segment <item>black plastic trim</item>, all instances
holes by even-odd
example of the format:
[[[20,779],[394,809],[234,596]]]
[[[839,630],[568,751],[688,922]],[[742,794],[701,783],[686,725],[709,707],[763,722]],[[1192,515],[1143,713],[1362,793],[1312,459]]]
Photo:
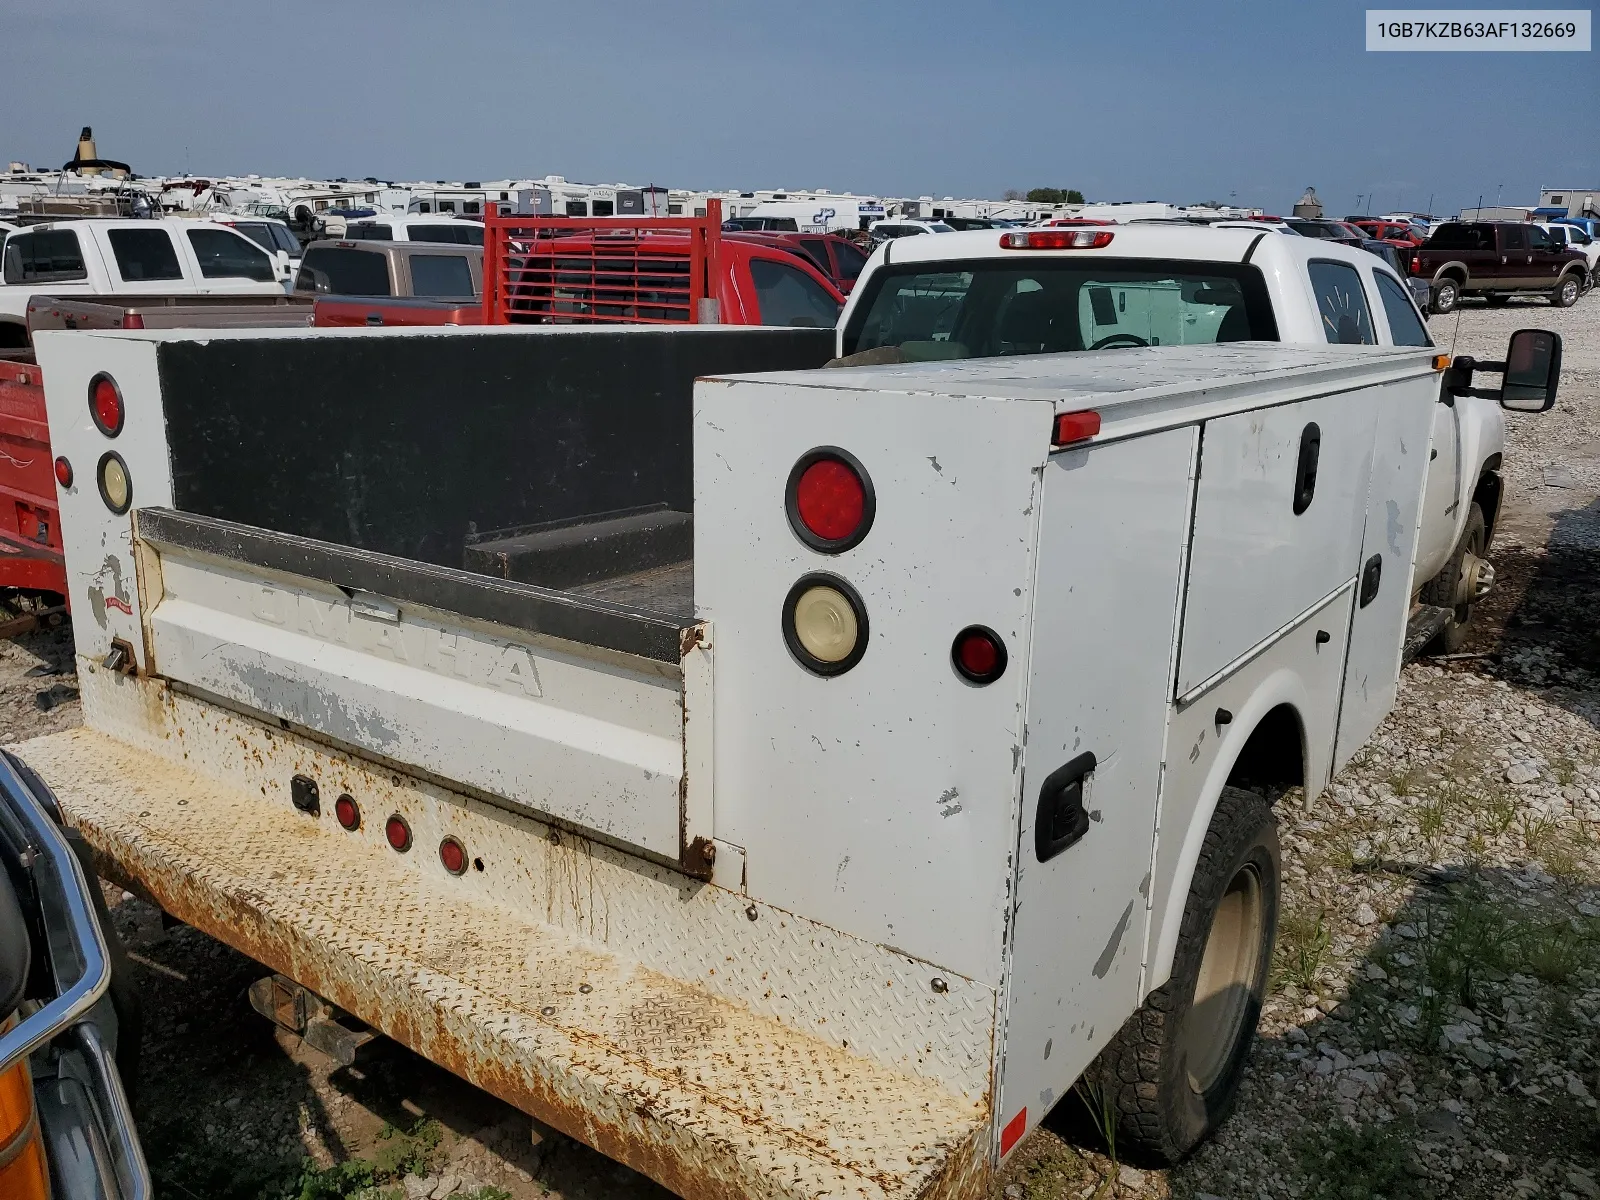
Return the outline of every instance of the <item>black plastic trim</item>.
[[[789,475],[785,490],[785,509],[791,528],[802,543],[820,553],[837,554],[853,548],[865,538],[875,521],[876,503],[875,492],[870,475],[858,459],[847,451],[835,446],[819,446],[808,451],[797,460]],[[814,464],[826,460],[838,461],[851,470],[861,483],[864,495],[862,519],[856,530],[846,537],[837,539],[822,538],[804,524],[799,512],[797,494],[799,482],[805,471]]]
[[[134,491],[130,472],[124,459],[116,451],[107,451],[99,459],[96,470],[96,483],[101,499],[113,514],[120,515],[127,513],[132,506]],[[114,505],[107,493],[105,485],[105,466],[114,459],[121,467],[127,484],[127,494],[121,506]]]
[[[219,557],[327,582],[347,589],[371,592],[401,603],[411,603],[569,641],[669,663],[680,662],[681,633],[692,626],[658,614],[522,583],[163,508],[140,508],[136,514],[138,536],[153,545]]]
[[[983,625],[971,625],[962,629],[953,640],[951,646],[951,659],[953,667],[961,678],[974,685],[985,686],[996,681],[1004,674],[1008,664],[1008,653],[1004,640],[992,629]],[[998,656],[996,666],[991,672],[979,674],[968,671],[960,662],[958,651],[963,640],[974,634],[986,637],[995,648]]]
[[[802,667],[824,678],[838,676],[852,669],[863,657],[869,641],[869,624],[866,610],[859,594],[847,581],[831,573],[815,572],[801,577],[790,589],[783,604],[781,624],[784,640],[791,654]],[[856,617],[858,628],[858,640],[850,655],[837,662],[825,662],[811,655],[800,642],[794,624],[794,616],[798,601],[807,590],[817,586],[830,587],[845,596]]]
[[[95,426],[104,436],[115,439],[126,425],[126,403],[120,388],[113,377],[105,372],[99,372],[89,380],[87,396],[90,415]],[[108,427],[102,423],[95,402],[95,392],[100,381],[109,382],[117,394],[118,402],[119,419],[115,427]]]

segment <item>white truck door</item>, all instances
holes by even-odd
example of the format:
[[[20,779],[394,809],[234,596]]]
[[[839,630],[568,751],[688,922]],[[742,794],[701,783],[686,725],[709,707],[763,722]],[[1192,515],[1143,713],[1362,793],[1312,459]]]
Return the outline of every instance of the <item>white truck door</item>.
[[[1376,388],[1242,413],[1205,423],[1176,693],[1181,699],[1320,602],[1355,574],[1361,543],[1376,415]]]
[[[1055,455],[1046,467],[1034,609],[1017,875],[1007,980],[1005,1036],[997,1114],[1002,1154],[1042,1118],[1137,1007],[1176,618],[1198,431],[1193,426]]]
[[[1413,590],[1433,578],[1444,566],[1453,552],[1459,525],[1466,518],[1460,503],[1462,491],[1461,445],[1459,431],[1462,401],[1451,405],[1440,402],[1433,405],[1431,450],[1421,511],[1421,526],[1416,552]]]
[[[1401,656],[1412,594],[1411,565],[1419,560],[1419,509],[1425,497],[1432,498],[1435,476],[1444,475],[1442,457],[1427,465],[1430,434],[1436,438],[1442,421],[1454,444],[1454,409],[1437,402],[1437,376],[1392,383],[1381,391],[1357,587],[1332,769],[1337,772],[1364,743],[1391,708],[1396,697]],[[1418,489],[1419,455],[1427,480],[1425,492]]]

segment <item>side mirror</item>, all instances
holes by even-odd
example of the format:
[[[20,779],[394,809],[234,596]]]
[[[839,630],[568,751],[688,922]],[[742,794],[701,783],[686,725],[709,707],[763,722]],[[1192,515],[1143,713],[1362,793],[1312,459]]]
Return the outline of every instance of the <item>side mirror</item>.
[[[1558,334],[1544,330],[1524,329],[1513,333],[1508,347],[1500,403],[1507,410],[1527,412],[1544,412],[1555,406],[1562,356],[1562,341]]]
[[[1555,405],[1562,358],[1562,340],[1559,334],[1547,330],[1525,329],[1512,334],[1505,362],[1478,361],[1467,355],[1457,356],[1444,375],[1442,400],[1453,404],[1451,397],[1472,396],[1494,400],[1507,410],[1525,412],[1545,412]],[[1499,390],[1471,386],[1476,371],[1491,371],[1503,374],[1503,385]]]

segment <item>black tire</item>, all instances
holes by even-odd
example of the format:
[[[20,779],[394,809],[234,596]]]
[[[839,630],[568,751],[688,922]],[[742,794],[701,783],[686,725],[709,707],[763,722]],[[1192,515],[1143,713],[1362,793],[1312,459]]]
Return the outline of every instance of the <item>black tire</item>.
[[[1465,644],[1470,628],[1472,604],[1456,604],[1455,599],[1465,557],[1468,551],[1481,557],[1486,553],[1486,521],[1481,507],[1475,502],[1471,504],[1464,532],[1449,560],[1437,575],[1420,589],[1419,598],[1422,603],[1452,609],[1451,614],[1441,629],[1424,649],[1424,655],[1458,653]]]
[[[1503,294],[1487,294],[1485,299],[1489,307],[1504,307],[1510,299],[1509,295]]]
[[[1276,819],[1267,800],[1253,792],[1225,786],[1207,832],[1185,906],[1171,977],[1149,997],[1085,1073],[1085,1081],[1115,1104],[1117,1149],[1126,1159],[1155,1166],[1176,1164],[1224,1121],[1231,1110],[1252,1046],[1270,971],[1278,911],[1281,868]],[[1236,905],[1241,878],[1256,889],[1260,936],[1240,939],[1255,956],[1239,973],[1250,978],[1249,987],[1228,988],[1214,1007],[1195,1008],[1196,992],[1215,920],[1225,901]],[[1201,1061],[1208,1081],[1201,1085],[1192,1076],[1185,1028],[1195,1021],[1215,1023],[1220,1016],[1228,1035],[1200,1041],[1210,1048]]]
[[[1430,298],[1430,309],[1433,313],[1443,315],[1454,311],[1458,306],[1461,295],[1460,283],[1452,278],[1445,278],[1435,282],[1432,288]]]
[[[1583,290],[1581,280],[1574,272],[1563,276],[1550,294],[1550,302],[1552,306],[1565,308],[1570,307],[1574,304]]]

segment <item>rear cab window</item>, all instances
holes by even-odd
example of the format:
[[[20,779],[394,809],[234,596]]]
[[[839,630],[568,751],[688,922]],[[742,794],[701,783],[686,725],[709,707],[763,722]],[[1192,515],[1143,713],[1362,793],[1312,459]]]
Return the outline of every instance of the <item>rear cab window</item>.
[[[346,230],[346,240],[393,240],[393,227],[388,224],[372,222],[354,222],[348,224]]]
[[[1405,288],[1400,282],[1385,272],[1373,272],[1389,328],[1392,344],[1398,346],[1433,346],[1432,340]]]
[[[182,280],[183,272],[171,235],[164,227],[114,229],[107,231],[107,237],[120,278],[127,283],[166,280]]]
[[[1308,274],[1319,311],[1321,329],[1328,343],[1377,345],[1376,333],[1359,271],[1349,263],[1329,260],[1312,260],[1308,265]]]
[[[484,242],[483,227],[473,222],[462,221],[435,225],[424,225],[412,226],[408,231],[408,237],[410,241],[450,244],[475,245],[482,246]]]
[[[387,255],[349,247],[313,246],[306,251],[295,285],[295,292],[327,295],[392,296]]]
[[[409,257],[413,294],[417,296],[449,298],[470,298],[476,296],[469,259],[463,254],[416,254]]]
[[[1086,351],[1122,347],[1279,339],[1270,299],[1259,269],[1244,264],[1115,259],[1035,258],[894,266],[873,273],[845,331],[844,353],[897,345],[907,361]]]
[[[77,230],[53,229],[13,233],[6,238],[3,271],[4,282],[9,285],[83,280],[88,277]]]

